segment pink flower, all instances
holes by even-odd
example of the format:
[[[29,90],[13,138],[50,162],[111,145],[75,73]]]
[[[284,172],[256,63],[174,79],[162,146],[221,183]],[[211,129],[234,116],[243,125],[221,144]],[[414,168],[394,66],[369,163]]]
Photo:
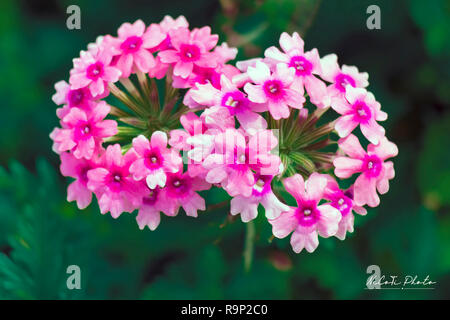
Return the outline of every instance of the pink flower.
[[[209,51],[217,44],[218,39],[218,35],[211,35],[211,31],[209,27],[204,27],[200,29],[195,29],[191,32],[186,28],[179,28],[170,30],[169,33],[171,43],[174,49],[165,50],[158,53],[158,55],[163,63],[174,64],[174,75],[183,78],[187,78],[193,70],[194,66],[213,68],[217,65],[215,54]]]
[[[325,83],[314,76],[322,73],[319,55],[317,49],[314,49],[305,53],[304,50],[304,42],[296,31],[291,37],[285,32],[281,34],[279,43],[284,52],[284,53],[274,46],[273,46],[265,50],[265,56],[276,63],[284,63],[289,67],[295,69],[295,76],[292,88],[303,94],[305,87],[310,97],[312,103],[320,107],[326,107],[330,103]]]
[[[173,147],[179,150],[187,151],[188,160],[188,164],[201,164],[204,159],[213,151],[215,135],[221,132],[227,128],[234,128],[235,122],[234,118],[230,115],[226,109],[217,107],[212,107],[207,109],[199,116],[192,112],[190,112],[180,117],[180,121],[184,129],[175,129],[170,132],[170,137],[169,144]]]
[[[340,240],[344,240],[347,232],[353,233],[354,227],[354,218],[353,211],[354,211],[361,215],[365,215],[367,212],[365,208],[356,205],[353,200],[353,187],[349,188],[348,190],[344,191],[340,189],[338,184],[332,177],[328,175],[323,175],[327,177],[328,182],[324,192],[324,199],[331,201],[330,205],[339,210],[342,218],[339,222],[338,230],[335,236]]]
[[[167,136],[164,132],[156,131],[152,134],[150,143],[147,138],[141,135],[133,139],[133,149],[139,157],[130,165],[130,171],[136,181],[145,179],[147,184],[150,189],[154,189],[158,184],[161,188],[165,186],[167,176],[165,175],[169,172],[177,172],[182,162],[182,160],[177,150],[167,148]]]
[[[111,212],[111,216],[115,218],[119,217],[122,212],[131,212],[140,206],[143,198],[147,191],[145,184],[134,180],[131,175],[129,169],[130,165],[136,160],[137,156],[133,150],[130,150],[123,156],[119,143],[108,147],[100,160],[99,167],[95,169],[88,171],[88,185],[89,190],[93,191],[97,196],[101,213]]]
[[[143,197],[141,206],[140,207],[136,219],[140,229],[143,230],[147,225],[152,232],[157,228],[160,223],[160,213],[164,211],[165,205],[165,200],[162,194],[163,190],[158,187],[154,188],[156,189],[148,190],[147,194]],[[165,215],[171,216],[167,214]]]
[[[56,93],[52,96],[52,100],[58,105],[65,105],[61,108],[57,109],[57,115],[61,120],[69,113],[70,109],[75,107],[87,111],[91,109],[93,104],[93,99],[90,92],[88,88],[83,88],[72,90],[67,82],[63,81],[60,81],[55,84]]]
[[[104,101],[100,101],[90,112],[86,112],[78,108],[72,108],[62,121],[64,125],[62,129],[57,128],[52,132],[50,136],[58,146],[58,152],[62,152],[71,150],[76,158],[80,158],[91,159],[97,146],[101,143],[103,138],[114,136],[117,132],[117,122],[113,120],[104,120],[110,111],[110,107]]]
[[[338,210],[329,204],[325,204],[319,205],[319,201],[322,199],[324,190],[327,184],[327,179],[319,174],[313,173],[305,183],[301,175],[297,174],[284,180],[283,183],[287,191],[294,197],[297,202],[297,207],[284,212],[277,218],[269,221],[272,224],[274,237],[283,238],[293,232],[290,241],[294,252],[298,253],[305,249],[311,253],[316,249],[319,243],[318,239],[318,235],[326,238],[335,235],[338,230],[338,224],[341,218],[341,215]]]
[[[210,83],[214,88],[219,89],[221,88],[220,81],[222,75],[224,75],[231,79],[236,75],[239,74],[239,70],[232,65],[224,64],[219,64],[215,67],[210,68],[208,67],[201,67],[194,65],[192,72],[187,78],[183,78],[175,76],[173,78],[173,86],[176,88],[188,88],[193,87],[197,84],[203,84]],[[188,106],[193,107],[192,104]]]
[[[190,90],[192,99],[201,105],[208,106],[217,106],[226,108],[229,112],[229,114],[235,116],[245,130],[252,134],[259,130],[266,129],[267,127],[267,123],[263,117],[254,111],[261,111],[261,107],[249,101],[246,95],[241,91],[224,75],[221,76],[221,90],[216,89],[209,83],[204,85],[198,84],[197,88]]]
[[[86,87],[89,87],[90,93],[95,97],[104,94],[106,90],[106,85],[105,83],[118,81],[121,74],[120,70],[115,67],[109,66],[112,59],[112,54],[110,50],[99,48],[95,48],[90,51],[82,51],[80,57],[81,58],[74,59],[74,69],[72,69],[69,81],[72,89],[78,89]]]
[[[61,164],[60,169],[63,176],[71,177],[77,179],[70,184],[67,190],[67,202],[76,201],[79,209],[83,209],[87,207],[91,202],[92,198],[92,193],[87,187],[88,178],[87,176],[87,172],[92,169],[96,168],[96,164],[95,161],[75,158],[72,154],[65,152],[60,155],[61,160]]]
[[[321,59],[322,72],[321,77],[325,80],[332,83],[328,88],[328,92],[331,97],[344,97],[346,90],[346,86],[349,85],[355,88],[363,88],[368,86],[368,75],[366,72],[360,73],[357,67],[344,65],[340,68],[337,62],[337,56],[334,54],[329,54]]]
[[[82,108],[87,105],[92,101],[92,97],[89,90],[83,88],[72,90],[69,84],[65,81],[60,81],[55,84],[56,93],[52,96],[52,100],[58,105],[67,104],[70,108],[75,107]]]
[[[188,216],[197,217],[197,210],[206,210],[205,200],[196,192],[199,191],[210,189],[210,184],[207,183],[202,179],[195,177],[191,177],[185,172],[184,174],[181,169],[178,173],[168,173],[166,185],[162,190],[161,195],[163,198],[163,206],[162,210],[168,215],[173,216],[177,215],[180,207],[182,207]]]
[[[255,135],[250,137],[247,145],[244,135],[235,129],[227,129],[226,131],[215,136],[215,147],[214,152],[207,156],[202,166],[209,171],[205,180],[210,183],[221,183],[223,188],[232,196],[241,195],[245,197],[250,197],[255,183],[253,171],[265,175],[274,175],[279,173],[280,160],[278,156],[270,153],[276,146],[278,142],[276,138],[271,131],[267,130],[259,131]]]
[[[289,68],[284,64],[277,64],[275,72],[271,73],[269,67],[263,62],[257,61],[255,67],[249,66],[247,72],[254,84],[248,83],[245,84],[244,89],[247,94],[250,101],[262,104],[266,104],[273,118],[277,120],[289,117],[289,106],[294,108],[301,109],[305,100],[305,99],[301,93],[297,92],[291,88],[294,78],[295,71],[294,68]]]
[[[265,210],[265,214],[268,219],[275,219],[283,212],[289,210],[289,207],[282,203],[275,195],[272,191],[271,186],[272,176],[259,175],[255,175],[252,193],[250,197],[246,197],[239,195],[235,197],[231,200],[231,207],[230,212],[232,215],[241,214],[241,218],[243,222],[247,222],[256,218],[258,213],[258,205],[261,203]]]
[[[133,66],[135,66],[142,72],[146,73],[157,65],[154,57],[150,52],[151,49],[157,46],[164,40],[166,36],[162,31],[159,25],[155,24],[151,24],[146,31],[146,26],[142,20],[137,20],[134,24],[126,23],[122,24],[118,31],[118,39],[114,39],[113,41],[115,49],[120,55],[115,66],[121,71],[123,77],[129,77],[129,76],[133,70]]]
[[[381,138],[378,145],[369,144],[367,154],[361,146],[357,137],[352,134],[347,137],[339,140],[339,147],[350,157],[337,157],[333,162],[335,169],[335,175],[340,178],[350,178],[353,174],[361,172],[354,184],[354,200],[356,205],[361,206],[366,204],[372,207],[378,206],[380,201],[376,191],[377,189],[380,194],[386,193],[389,189],[389,180],[394,178],[395,172],[391,161],[384,162],[387,158],[395,157],[398,153],[398,147],[393,143],[388,141],[386,137]]]
[[[347,90],[345,96],[346,99],[332,99],[331,107],[342,116],[336,121],[335,128],[340,137],[343,138],[347,136],[359,125],[364,136],[373,144],[378,144],[378,142],[385,134],[385,129],[376,122],[387,120],[387,114],[381,110],[381,107],[372,94],[361,88],[354,88],[351,86],[347,86]]]

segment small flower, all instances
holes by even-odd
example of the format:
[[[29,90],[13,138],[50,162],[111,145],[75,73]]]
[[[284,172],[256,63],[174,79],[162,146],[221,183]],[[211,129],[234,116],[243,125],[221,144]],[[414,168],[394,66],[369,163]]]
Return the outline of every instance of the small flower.
[[[386,193],[389,189],[389,180],[394,178],[395,172],[391,161],[384,162],[386,159],[397,156],[398,152],[397,146],[385,137],[379,140],[379,145],[369,144],[367,154],[361,146],[357,137],[352,134],[347,137],[339,140],[339,148],[343,150],[349,157],[337,157],[333,162],[335,169],[335,175],[340,178],[350,178],[353,174],[361,172],[354,184],[354,200],[357,206],[362,206],[366,204],[371,207],[375,207],[379,205],[380,200],[377,194],[376,189],[381,194]]]
[[[92,97],[89,90],[86,88],[75,89],[75,90],[71,89],[69,84],[65,81],[60,81],[55,84],[56,93],[52,96],[52,100],[58,105],[67,105],[71,108],[75,107],[82,108],[87,105],[92,101]]]
[[[158,55],[163,63],[174,64],[174,75],[183,78],[187,78],[193,70],[194,66],[205,67],[211,68],[217,65],[215,56],[212,52],[208,52],[217,44],[218,36],[216,35],[211,35],[209,27],[204,27],[200,29],[195,29],[191,32],[186,28],[182,28],[172,29],[169,33],[171,43],[174,49],[165,50],[158,53]]]
[[[150,189],[154,189],[158,185],[164,188],[166,181],[166,176],[167,172],[177,172],[182,162],[182,160],[178,152],[174,149],[167,149],[167,136],[164,132],[156,131],[152,134],[150,143],[147,138],[141,135],[133,139],[133,149],[136,153],[138,157],[130,166],[130,171],[136,181],[145,179],[147,184]]]
[[[72,90],[67,82],[63,81],[60,81],[55,84],[56,93],[51,97],[55,104],[59,105],[63,105],[63,107],[57,109],[56,113],[59,118],[62,119],[69,113],[70,109],[75,107],[88,111],[91,109],[94,104],[92,97],[88,88],[87,87],[83,88],[77,89]]]
[[[289,117],[289,106],[294,108],[301,109],[305,100],[302,94],[292,89],[291,84],[293,83],[295,71],[293,68],[289,68],[284,64],[277,64],[275,72],[271,73],[269,67],[263,62],[257,61],[255,67],[249,66],[247,72],[254,84],[250,83],[245,84],[244,89],[247,94],[250,101],[262,104],[266,104],[273,118],[277,120]]]
[[[75,178],[76,180],[70,184],[67,190],[67,202],[76,201],[79,209],[83,209],[87,207],[91,202],[92,198],[92,192],[88,189],[87,185],[88,179],[87,174],[89,170],[96,168],[96,163],[92,160],[79,159],[75,158],[72,154],[65,152],[60,155],[61,160],[61,164],[60,169],[63,176]]]
[[[163,33],[165,34],[165,38],[163,42],[156,48],[153,50],[161,50],[173,49],[173,47],[171,43],[169,31],[181,28],[185,29],[189,27],[189,25],[185,17],[184,16],[180,16],[175,19],[167,15],[163,18],[163,19],[159,24],[160,27]]]
[[[136,153],[130,150],[124,155],[123,155],[119,144],[109,145],[99,162],[98,168],[88,171],[88,189],[95,193],[98,199],[100,210],[102,214],[110,212],[113,218],[118,218],[122,212],[132,212],[140,206],[147,189],[143,183],[133,179],[129,169],[130,165],[136,160]]]
[[[361,215],[365,215],[367,212],[365,208],[356,205],[353,200],[353,187],[349,188],[348,190],[344,191],[340,189],[338,184],[330,175],[326,175],[328,182],[324,192],[324,199],[328,200],[330,201],[330,205],[338,209],[341,214],[342,218],[339,222],[338,230],[335,236],[340,240],[344,240],[347,232],[353,233],[354,228],[354,218],[353,211]]]
[[[334,54],[329,54],[321,59],[322,72],[321,77],[325,80],[332,83],[328,88],[328,92],[331,97],[344,97],[346,90],[346,86],[349,85],[355,88],[364,88],[368,86],[368,75],[366,72],[360,73],[357,67],[344,65],[340,68],[337,62],[337,56]]]
[[[97,47],[90,51],[82,51],[80,57],[81,58],[74,59],[74,69],[72,69],[69,81],[72,89],[78,89],[88,87],[92,96],[96,97],[102,95],[106,92],[106,82],[114,82],[118,81],[121,74],[120,70],[115,67],[109,65],[112,59],[112,51]]]
[[[266,130],[260,131],[250,138],[247,145],[244,135],[235,129],[227,129],[226,131],[215,136],[215,148],[214,152],[207,156],[202,166],[207,169],[206,181],[210,183],[221,183],[223,188],[232,196],[241,195],[245,197],[251,196],[255,182],[253,171],[266,175],[273,175],[278,174],[280,163],[279,157],[269,152],[277,145],[278,141],[271,131]]]
[[[291,37],[285,32],[281,34],[279,42],[284,53],[274,46],[266,49],[265,56],[276,63],[283,63],[289,67],[295,69],[295,76],[292,88],[302,94],[304,93],[304,86],[310,97],[312,103],[316,104],[319,107],[325,107],[329,105],[329,99],[325,83],[316,77],[315,75],[319,75],[322,73],[319,55],[317,49],[306,52],[304,52],[304,42],[296,31]]]
[[[166,185],[162,190],[163,204],[163,211],[168,215],[173,216],[177,215],[180,207],[182,207],[188,216],[197,217],[197,210],[206,210],[205,200],[196,192],[199,191],[210,189],[210,184],[199,178],[190,176],[187,172],[183,173],[181,169],[179,172],[173,173],[168,173]]]
[[[297,174],[284,180],[283,183],[287,191],[294,197],[297,202],[297,207],[284,212],[277,218],[269,221],[272,224],[274,237],[283,238],[293,232],[290,241],[294,252],[298,253],[305,249],[311,253],[316,249],[319,243],[318,239],[318,235],[326,238],[335,235],[338,230],[338,224],[341,218],[341,215],[338,210],[329,204],[325,204],[319,205],[319,201],[322,199],[324,190],[327,183],[327,179],[317,173],[313,173],[305,183],[301,175]]]
[[[110,107],[104,101],[100,101],[90,112],[86,112],[78,108],[72,108],[62,121],[63,125],[62,129],[57,128],[52,132],[50,136],[58,146],[57,148],[58,152],[70,151],[71,150],[76,158],[80,158],[91,159],[97,146],[101,143],[103,138],[114,136],[117,132],[117,122],[113,120],[104,120],[110,111]]]
[[[331,105],[332,108],[342,116],[336,121],[335,128],[340,137],[343,138],[347,136],[359,125],[362,133],[372,144],[378,144],[378,142],[385,134],[385,129],[376,122],[387,120],[387,114],[381,110],[381,107],[372,94],[361,88],[354,88],[351,86],[347,86],[347,90],[345,96],[346,99],[333,99]]]
[[[133,70],[133,66],[136,66],[138,70],[145,73],[156,66],[156,60],[150,52],[151,49],[156,47],[164,40],[166,36],[162,31],[159,25],[155,24],[152,24],[147,28],[142,20],[137,20],[134,24],[124,23],[118,30],[118,39],[113,40],[115,50],[120,54],[115,65],[121,72],[123,77],[129,77],[129,76]]]
[[[265,210],[265,214],[268,219],[275,219],[283,212],[289,210],[289,207],[281,202],[272,191],[271,187],[271,183],[273,176],[259,175],[255,175],[252,193],[250,197],[246,197],[238,195],[232,199],[230,205],[231,205],[230,212],[232,215],[241,214],[241,218],[243,222],[247,222],[256,218],[258,213],[258,205],[261,203]]]
[[[254,111],[261,111],[261,107],[249,101],[246,95],[241,91],[224,75],[221,76],[221,90],[216,89],[209,83],[202,85],[198,83],[197,87],[191,90],[192,99],[201,105],[208,106],[214,106],[223,107],[228,110],[230,115],[235,116],[245,130],[252,134],[259,130],[266,129],[267,127],[267,123],[263,117]]]

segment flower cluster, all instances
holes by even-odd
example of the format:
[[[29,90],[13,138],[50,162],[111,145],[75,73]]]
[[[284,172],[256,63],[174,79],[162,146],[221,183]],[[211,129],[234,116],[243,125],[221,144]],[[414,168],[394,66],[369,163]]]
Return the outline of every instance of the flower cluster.
[[[260,203],[276,237],[283,238],[290,234],[293,251],[314,251],[318,245],[318,236],[345,239],[347,232],[353,232],[354,213],[367,214],[364,206],[375,207],[380,201],[378,194],[385,194],[394,175],[393,163],[387,160],[397,155],[397,147],[385,137],[385,130],[378,122],[388,119],[371,92],[365,89],[368,85],[368,73],[360,73],[356,67],[339,66],[335,54],[320,58],[317,48],[304,52],[304,42],[298,34],[282,33],[279,47],[269,47],[263,57],[237,62],[236,68],[227,62],[235,58],[237,50],[224,43],[218,47],[218,37],[207,27],[190,29],[184,17],[173,18],[166,16],[160,23],[147,26],[140,20],[132,24],[124,23],[118,30],[117,36],[101,36],[74,60],[68,83],[64,81],[56,83],[53,101],[62,107],[56,110],[61,124],[50,133],[54,151],[60,155],[62,175],[76,179],[69,185],[67,201],[76,201],[80,209],[87,207],[95,194],[102,214],[109,212],[115,219],[125,212],[138,211],[136,219],[140,228],[156,229],[160,222],[160,214],[176,217],[181,207],[188,216],[197,217],[199,210],[206,210],[206,201],[199,192],[215,187],[224,189],[230,197],[230,215],[239,215],[245,223],[257,218]],[[327,110],[333,110],[340,116],[333,121],[318,125]],[[354,133],[357,126],[368,143],[366,151]]]

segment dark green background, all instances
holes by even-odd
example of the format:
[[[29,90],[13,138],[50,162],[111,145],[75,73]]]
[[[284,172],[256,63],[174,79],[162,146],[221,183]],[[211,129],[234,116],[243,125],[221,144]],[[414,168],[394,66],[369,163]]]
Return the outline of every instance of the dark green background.
[[[328,0],[319,2],[310,0],[182,1],[23,1],[1,0],[0,5],[0,249],[0,298],[111,298],[154,299],[201,298],[206,299],[235,298],[297,299],[301,298],[366,299],[450,298],[450,134],[450,2],[445,0],[377,1]],[[268,242],[271,228],[261,215],[256,222],[257,234],[255,257],[250,273],[244,273],[242,257],[245,227],[238,221],[219,227],[226,219],[226,210],[209,212],[194,219],[181,215],[176,218],[163,218],[160,227],[154,232],[138,230],[134,214],[124,214],[117,220],[100,215],[96,203],[80,213],[74,204],[65,202],[65,189],[69,181],[59,175],[57,155],[53,154],[48,134],[58,123],[52,98],[54,82],[67,78],[74,57],[100,34],[115,33],[121,23],[142,18],[146,23],[159,22],[165,14],[186,16],[192,26],[211,25],[214,32],[240,49],[239,58],[259,56],[266,47],[277,44],[281,31],[299,31],[304,35],[307,50],[317,47],[321,55],[336,52],[341,63],[357,66],[370,74],[370,88],[390,117],[384,124],[389,138],[399,145],[400,154],[395,160],[396,176],[378,208],[370,209],[366,217],[356,217],[356,232],[343,242],[336,239],[322,239],[315,253],[294,255],[287,240]],[[377,263],[385,275],[418,275],[422,278],[428,275],[437,283],[434,290],[365,290],[366,267]],[[80,265],[82,273],[82,291],[68,291],[65,286],[67,265]],[[81,30],[67,30],[65,10],[72,3],[81,7]],[[381,7],[381,30],[368,30],[366,8],[373,3]],[[221,200],[222,193],[216,192],[207,200],[210,204]]]

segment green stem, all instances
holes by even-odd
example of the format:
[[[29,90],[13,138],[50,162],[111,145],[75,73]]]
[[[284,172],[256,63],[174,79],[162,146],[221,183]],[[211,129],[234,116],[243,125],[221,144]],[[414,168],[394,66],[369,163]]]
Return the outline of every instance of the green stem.
[[[244,251],[243,256],[244,254],[244,266],[245,272],[249,272],[250,271],[253,259],[254,248],[255,236],[255,228],[254,223],[253,221],[249,221],[246,225],[246,233]]]

